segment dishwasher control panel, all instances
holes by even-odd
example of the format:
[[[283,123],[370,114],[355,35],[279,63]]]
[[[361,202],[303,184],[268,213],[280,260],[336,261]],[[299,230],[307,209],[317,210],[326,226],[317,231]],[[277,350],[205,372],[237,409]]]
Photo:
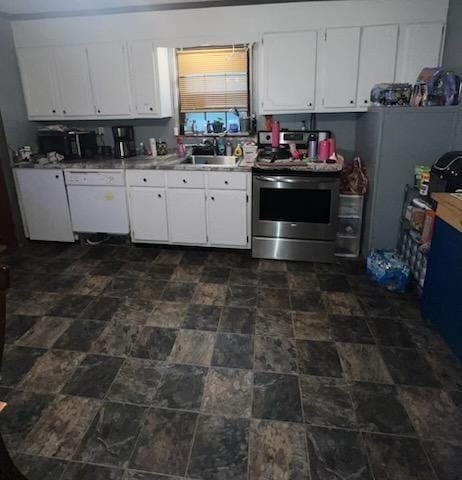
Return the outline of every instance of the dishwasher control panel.
[[[124,186],[125,182],[123,170],[64,170],[66,185],[99,186]]]

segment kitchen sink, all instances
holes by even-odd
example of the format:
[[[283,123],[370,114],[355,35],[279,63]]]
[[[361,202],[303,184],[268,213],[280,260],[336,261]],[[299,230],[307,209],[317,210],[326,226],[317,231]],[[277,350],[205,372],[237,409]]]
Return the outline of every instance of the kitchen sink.
[[[216,166],[233,167],[238,165],[240,161],[233,156],[224,156],[216,155],[218,156],[208,155],[193,155],[188,157],[181,162],[183,164],[188,164],[200,166]]]

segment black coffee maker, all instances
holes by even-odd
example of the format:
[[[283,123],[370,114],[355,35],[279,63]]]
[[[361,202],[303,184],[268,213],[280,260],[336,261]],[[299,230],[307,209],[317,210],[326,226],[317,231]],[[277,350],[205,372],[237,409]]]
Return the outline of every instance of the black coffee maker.
[[[115,127],[112,127],[114,142],[114,156],[117,158],[126,158],[131,157],[136,155],[136,147],[134,135],[134,128],[131,126],[119,126]]]

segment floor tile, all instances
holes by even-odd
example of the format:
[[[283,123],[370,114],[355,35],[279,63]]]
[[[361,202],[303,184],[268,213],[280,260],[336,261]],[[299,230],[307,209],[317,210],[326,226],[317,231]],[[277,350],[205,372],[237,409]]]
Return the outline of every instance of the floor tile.
[[[40,318],[23,336],[16,341],[16,344],[29,347],[50,348],[54,343],[72,323],[72,319],[57,317],[45,317]]]
[[[110,297],[122,298],[133,293],[136,287],[136,282],[133,278],[121,276],[112,277],[110,282],[104,291],[104,295]],[[117,275],[121,275],[120,271]]]
[[[236,418],[229,418],[214,416],[199,416],[198,424],[187,474],[194,478],[211,479],[221,478],[226,479],[247,480],[249,423],[248,419]]]
[[[387,294],[384,289],[376,283],[371,280],[365,273],[365,268],[363,271],[364,274],[356,275],[347,275],[348,282],[351,287],[353,292],[360,295],[379,295],[383,296]]]
[[[189,329],[194,329],[216,331],[219,322],[222,309],[220,307],[212,305],[190,305],[187,312],[183,325],[184,328]]]
[[[122,480],[123,470],[109,467],[97,466],[91,464],[73,463],[69,463],[69,464],[60,480],[82,480],[86,479],[97,480]]]
[[[204,267],[203,270],[199,269],[195,266],[191,266],[200,274],[200,281],[203,283],[209,283],[226,284],[229,278],[231,270],[230,268],[222,267]]]
[[[67,465],[67,462],[55,459],[21,454],[14,459],[14,463],[21,473],[29,480],[53,480],[60,479]]]
[[[180,264],[185,265],[197,266],[201,266],[205,263],[208,258],[209,252],[199,249],[195,249],[184,252],[181,259]]]
[[[188,410],[200,410],[207,369],[203,367],[190,365],[177,365],[166,365],[163,369],[163,373],[158,385],[153,403],[160,407],[172,408]]]
[[[196,284],[192,282],[169,282],[162,293],[161,300],[165,301],[180,302],[188,302],[192,299],[194,292],[196,288]]]
[[[87,355],[77,368],[73,374],[62,389],[62,393],[70,395],[103,399],[117,374],[123,362],[122,358],[94,355]]]
[[[129,278],[133,279],[136,283],[145,277],[150,267],[150,263],[138,262],[125,262],[123,268],[119,270],[115,275],[121,278]]]
[[[54,274],[46,275],[47,278],[42,282],[41,289],[43,291],[51,293],[69,293],[74,290],[75,286],[83,280],[84,276],[82,275],[72,275]]]
[[[280,271],[263,271],[258,272],[258,283],[259,287],[267,288],[288,289],[289,286],[286,272]]]
[[[257,309],[255,332],[258,335],[282,336],[287,337],[293,337],[294,335],[292,318],[290,312],[284,310],[262,309]]]
[[[148,272],[148,276],[156,280],[170,280],[174,272],[176,267],[175,265],[159,264],[154,264],[150,266]]]
[[[128,358],[124,362],[113,382],[107,395],[108,399],[114,401],[148,405],[152,404],[163,372],[163,367],[157,362],[132,358]]]
[[[425,350],[432,350],[444,352],[448,352],[449,348],[443,339],[436,330],[427,325],[422,321],[402,319],[411,336],[413,342],[416,347]]]
[[[95,246],[91,246],[87,251],[81,258],[81,259],[85,261],[90,260],[102,260],[112,255],[114,248],[108,245],[99,245]]]
[[[460,480],[460,476],[462,471],[462,446],[457,446],[442,442],[429,442],[431,441],[423,443],[425,451],[426,451],[438,479],[453,480]]]
[[[12,346],[6,346],[4,351],[2,363],[2,372],[0,381],[0,385],[5,386],[13,386],[20,382],[33,366],[40,357],[46,353],[46,350],[42,349],[22,347]]]
[[[41,394],[33,392],[27,392],[14,390],[9,393],[7,399],[8,405],[2,413],[1,428],[2,438],[8,450],[12,451],[17,449],[29,433],[43,411],[53,400],[53,396],[48,394]]]
[[[135,444],[141,421],[145,411],[142,407],[106,402],[98,412],[78,448],[73,458],[80,461],[120,467],[126,466]]]
[[[225,304],[227,292],[227,287],[224,285],[213,283],[199,283],[196,287],[192,299],[192,303],[196,304],[221,306]]]
[[[342,315],[359,316],[363,315],[363,311],[355,295],[350,293],[336,292],[323,292],[322,297],[323,301],[328,313],[332,315]]]
[[[249,480],[291,479],[300,480],[308,478],[309,464],[305,444],[305,432],[302,425],[258,420],[252,420],[250,429],[249,466]]]
[[[295,337],[299,339],[306,339],[322,341],[327,341],[331,340],[328,318],[325,312],[294,312],[292,315],[293,324],[294,324]]]
[[[395,437],[373,434],[365,434],[364,439],[370,464],[375,478],[380,478],[419,480],[436,480],[426,455],[419,441],[415,439]]]
[[[346,378],[351,381],[359,381],[385,383],[393,383],[392,379],[378,348],[373,345],[349,343],[336,343],[337,348],[344,373]]]
[[[152,312],[147,321],[147,325],[154,326],[172,328],[177,328],[181,326],[188,310],[188,303],[162,302],[156,302]]]
[[[78,366],[85,356],[83,353],[60,350],[49,350],[46,354],[40,357],[19,385],[19,388],[25,390],[46,393],[58,393],[75,371]]]
[[[304,374],[334,377],[342,377],[342,369],[340,363],[338,354],[334,343],[330,342],[322,342],[307,340],[297,340],[296,345],[300,372]]]
[[[400,398],[420,436],[426,439],[432,439],[436,441],[445,441],[453,443],[462,444],[462,431],[460,427],[462,424],[462,407],[455,405],[448,393],[441,390],[416,387],[402,387],[400,390]]]
[[[347,280],[347,278],[345,275],[337,274],[326,274],[320,273],[317,275],[319,282],[320,288],[322,291],[333,292],[351,292],[351,287]]]
[[[395,310],[401,318],[409,319],[413,319],[420,320],[421,316],[420,310],[418,302],[413,299],[411,300],[407,297],[402,298],[398,297],[393,297],[392,302]]]
[[[229,281],[229,285],[253,286],[257,286],[258,282],[258,273],[254,271],[250,271],[247,269],[241,269],[235,268],[231,270]]]
[[[255,330],[256,310],[251,308],[231,307],[225,307],[222,312],[218,328],[218,331],[231,333],[254,334]]]
[[[274,271],[286,271],[287,269],[287,264],[285,261],[277,260],[269,260],[261,259],[259,262],[259,270]]]
[[[93,299],[86,309],[80,314],[80,318],[93,320],[100,321],[107,321],[111,320],[121,304],[122,300],[118,298],[114,297],[110,297],[100,296],[100,297]]]
[[[182,412],[157,409],[151,409],[144,418],[134,452],[130,464],[131,468],[171,475],[184,475],[186,470],[189,455],[192,443],[197,414],[188,412]],[[157,441],[153,442],[154,437]]]
[[[40,317],[30,316],[16,315],[12,315],[6,318],[5,337],[5,344],[12,344],[21,337],[33,327],[36,322],[40,319]]]
[[[429,365],[430,365],[436,378],[446,389],[451,390],[455,389],[462,390],[462,364],[452,353],[447,351],[443,352],[425,349],[421,351]]]
[[[253,353],[254,349],[253,344],[253,337],[249,335],[222,333],[218,333],[212,358],[212,365],[233,368],[251,369],[253,366]]]
[[[257,288],[250,286],[234,285],[230,285],[227,294],[226,303],[228,306],[245,307],[255,307],[257,304]]]
[[[132,298],[149,301],[153,301],[160,300],[166,286],[168,282],[160,280],[147,279],[143,277],[137,280],[134,290],[131,294]]]
[[[112,260],[109,261],[103,261],[96,265],[94,269],[90,271],[90,275],[106,276],[110,277],[117,274],[118,272],[122,270],[126,263],[122,261]]]
[[[297,358],[295,344],[294,340],[282,337],[255,336],[255,370],[264,371],[269,371],[283,373],[298,373],[297,362]]]
[[[173,329],[154,327],[144,327],[141,330],[137,340],[134,344],[130,352],[130,356],[140,358],[155,360],[165,360],[169,357],[176,339],[177,331]]]
[[[114,315],[112,320],[122,323],[131,323],[139,325],[145,325],[149,318],[154,306],[153,300],[149,300],[134,298],[125,298],[121,303]]]
[[[341,274],[345,273],[345,270],[343,264],[337,259],[334,260],[336,261],[327,263],[325,262],[314,262],[313,264],[314,272],[323,274],[321,273]]]
[[[302,416],[300,395],[298,377],[294,375],[258,372],[254,374],[254,389],[252,411],[252,416],[256,418],[274,420],[294,422],[302,422]]]
[[[441,385],[433,374],[430,366],[422,355],[415,349],[396,348],[388,347],[383,347],[380,349],[382,357],[393,380],[396,384],[435,387],[440,387]]]
[[[140,262],[147,263],[151,265],[154,261],[160,252],[156,246],[148,245],[136,246],[132,245],[131,247],[126,249],[120,257],[120,259],[125,261]]]
[[[171,279],[172,282],[178,282],[195,283],[200,280],[203,267],[194,265],[178,265],[175,269]]]
[[[180,263],[183,256],[183,252],[174,250],[161,250],[157,256],[154,261],[155,264],[177,265]]]
[[[399,319],[393,318],[388,318],[375,317],[371,318],[367,318],[367,322],[369,327],[376,340],[379,345],[401,347],[411,348],[415,346],[410,334],[406,327]]]
[[[7,396],[13,389],[9,387],[4,386],[0,386],[0,401],[6,402],[5,401]]]
[[[199,330],[188,330],[182,329],[178,331],[169,360],[174,363],[183,363],[207,366],[209,366],[211,361],[215,342],[215,334],[211,332]]]
[[[30,293],[25,300],[11,312],[18,315],[44,316],[49,314],[50,310],[54,309],[56,304],[61,305],[62,297],[60,294],[48,293],[34,293]],[[52,313],[56,316],[73,316],[69,315],[65,313]]]
[[[342,379],[314,376],[300,376],[300,382],[302,397],[302,403],[305,420],[307,424],[322,426],[355,429],[357,428],[357,420],[351,396],[351,384]]]
[[[94,342],[90,350],[92,353],[109,355],[114,356],[125,356],[129,354],[133,345],[137,338],[140,331],[140,327],[133,324],[125,324],[120,322],[112,321],[107,323],[105,328],[98,338]]]
[[[290,309],[289,291],[285,289],[265,288],[258,288],[258,292],[257,303],[258,308],[279,309]]]
[[[316,292],[301,290],[290,290],[290,301],[292,310],[306,312],[320,312],[324,311],[324,310],[320,295],[320,292]]]
[[[329,315],[329,325],[332,338],[338,342],[375,344],[375,341],[366,322],[365,317],[340,315]]]
[[[161,475],[133,470],[126,470],[123,480],[182,480],[184,477],[174,477]]]
[[[70,396],[59,396],[43,411],[41,416],[27,437],[23,444],[23,451],[28,454],[67,459],[71,458],[90,424],[101,405],[100,401],[94,399]]]
[[[290,262],[286,262],[286,265],[288,272],[300,273],[309,272],[315,272],[315,263],[311,262],[295,261],[288,261]]]
[[[89,275],[85,277],[72,289],[74,294],[83,295],[87,295],[98,296],[103,292],[110,282],[110,278],[106,276]]]
[[[369,317],[393,317],[397,316],[397,312],[395,309],[391,299],[385,296],[375,295],[360,295],[359,298],[361,305],[365,312]]]
[[[202,401],[202,412],[209,413],[227,415],[231,415],[237,417],[249,417],[251,412],[252,402],[252,393],[253,375],[251,371],[245,370],[237,370],[233,368],[210,368],[207,377],[204,390],[204,397]]]
[[[75,320],[70,326],[57,340],[53,346],[55,348],[86,352],[90,349],[92,344],[99,336],[105,328],[105,323],[97,321],[87,320]]]
[[[311,480],[324,480],[353,478],[359,480],[372,480],[373,478],[369,469],[368,463],[364,446],[361,439],[360,433],[356,432],[318,427],[311,426],[307,426],[306,432],[308,444],[308,451],[310,460]]]
[[[79,317],[84,309],[89,305],[93,298],[92,296],[86,295],[66,295],[55,306],[50,309],[49,315],[53,316],[64,317],[70,317],[75,318]]]
[[[401,435],[415,435],[415,431],[407,413],[399,399],[396,387],[390,385],[386,385],[367,383],[356,383],[352,388],[352,392],[353,400],[360,428],[365,431],[387,433]]]
[[[289,272],[287,275],[289,286],[290,289],[294,290],[315,291],[319,291],[320,289],[319,281],[317,276],[315,273],[308,271],[296,271],[294,272]]]

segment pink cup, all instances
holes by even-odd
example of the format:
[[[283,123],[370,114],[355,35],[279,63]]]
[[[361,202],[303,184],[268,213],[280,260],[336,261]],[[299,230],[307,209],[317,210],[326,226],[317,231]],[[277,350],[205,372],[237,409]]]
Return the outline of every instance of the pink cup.
[[[331,155],[335,154],[336,150],[336,144],[335,139],[331,137],[332,138],[327,139],[327,141],[329,144],[329,152],[328,157],[331,157]]]
[[[319,148],[318,155],[319,160],[325,162],[329,157],[330,146],[329,141],[327,138],[326,140],[322,140],[319,144]]]

